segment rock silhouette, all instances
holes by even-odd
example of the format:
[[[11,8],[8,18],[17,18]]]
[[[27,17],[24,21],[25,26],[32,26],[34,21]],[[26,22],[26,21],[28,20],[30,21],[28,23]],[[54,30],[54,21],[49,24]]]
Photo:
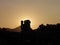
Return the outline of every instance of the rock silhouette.
[[[21,30],[24,32],[28,32],[32,30],[30,27],[30,22],[31,24],[30,20],[24,20],[26,21],[21,21]]]
[[[24,20],[26,21],[21,21],[21,32],[16,32],[8,31],[7,28],[0,28],[0,45],[60,45],[60,23],[56,24],[48,24],[44,25],[44,24],[39,25],[39,27],[37,29],[33,30],[30,26],[31,21],[29,20]]]

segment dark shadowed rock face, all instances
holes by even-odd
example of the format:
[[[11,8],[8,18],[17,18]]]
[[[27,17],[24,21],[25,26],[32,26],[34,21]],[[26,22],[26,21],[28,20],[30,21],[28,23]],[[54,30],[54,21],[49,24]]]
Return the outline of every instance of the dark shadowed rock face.
[[[32,30],[30,25],[31,21],[29,20],[24,20],[26,21],[21,21],[21,28],[22,32],[30,32]]]

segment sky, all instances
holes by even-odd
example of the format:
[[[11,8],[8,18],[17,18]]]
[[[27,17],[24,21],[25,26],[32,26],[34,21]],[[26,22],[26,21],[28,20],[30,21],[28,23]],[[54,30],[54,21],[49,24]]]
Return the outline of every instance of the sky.
[[[0,0],[0,27],[14,28],[22,24],[21,23],[20,21],[23,20],[27,19],[31,20],[31,26],[32,28],[36,28],[41,24],[53,24],[60,23],[60,0]]]

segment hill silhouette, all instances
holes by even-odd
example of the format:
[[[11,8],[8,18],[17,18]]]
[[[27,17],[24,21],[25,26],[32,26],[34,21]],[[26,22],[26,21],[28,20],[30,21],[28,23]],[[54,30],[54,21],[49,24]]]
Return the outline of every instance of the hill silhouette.
[[[21,32],[21,26],[19,26],[17,27],[12,29],[10,28],[6,28],[6,31],[15,32]]]
[[[21,26],[19,26],[13,29],[15,33],[16,32],[21,32]]]

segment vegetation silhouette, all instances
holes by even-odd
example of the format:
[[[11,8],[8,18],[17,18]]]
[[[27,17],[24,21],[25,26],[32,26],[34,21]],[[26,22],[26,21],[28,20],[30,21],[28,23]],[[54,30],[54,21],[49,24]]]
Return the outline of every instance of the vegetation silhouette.
[[[39,27],[37,29],[33,30],[30,26],[31,21],[29,20],[24,20],[26,21],[21,21],[21,32],[16,32],[8,31],[7,28],[0,28],[0,45],[60,45],[60,23],[56,24],[52,24],[42,25],[44,24],[39,25]]]

